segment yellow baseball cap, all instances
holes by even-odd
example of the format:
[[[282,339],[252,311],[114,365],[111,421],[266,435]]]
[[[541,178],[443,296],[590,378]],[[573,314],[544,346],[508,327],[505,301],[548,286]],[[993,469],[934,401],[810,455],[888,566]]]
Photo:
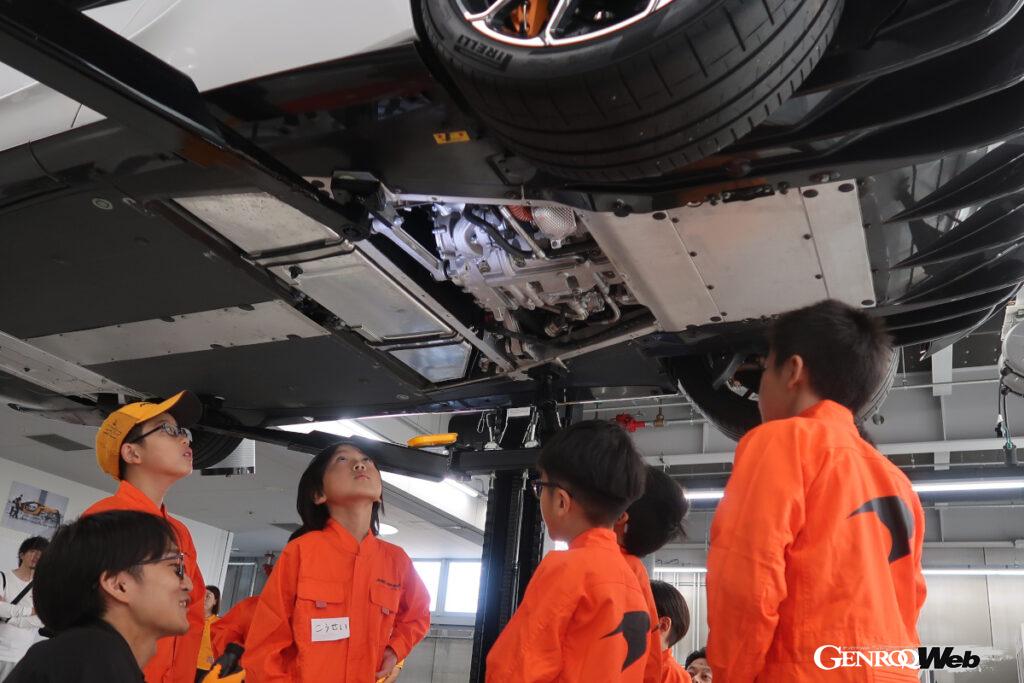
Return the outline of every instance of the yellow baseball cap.
[[[109,415],[102,424],[97,434],[96,441],[97,461],[100,469],[116,479],[119,479],[120,448],[130,430],[137,425],[165,413],[172,415],[180,427],[189,427],[197,423],[202,415],[203,409],[201,401],[190,391],[183,391],[160,403],[138,402],[125,405]]]

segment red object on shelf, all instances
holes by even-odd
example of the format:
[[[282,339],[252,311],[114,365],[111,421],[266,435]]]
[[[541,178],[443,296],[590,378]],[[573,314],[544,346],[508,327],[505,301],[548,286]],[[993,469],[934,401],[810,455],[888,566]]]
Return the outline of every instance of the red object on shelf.
[[[618,423],[625,430],[630,433],[634,433],[638,429],[646,427],[647,425],[646,421],[637,420],[631,415],[627,413],[623,413],[615,416],[614,421]]]

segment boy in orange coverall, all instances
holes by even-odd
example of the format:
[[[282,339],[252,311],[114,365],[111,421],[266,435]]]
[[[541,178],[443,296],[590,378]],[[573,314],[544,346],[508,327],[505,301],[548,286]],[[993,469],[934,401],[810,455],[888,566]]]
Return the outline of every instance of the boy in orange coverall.
[[[607,682],[640,683],[644,675],[651,616],[636,577],[623,558],[612,526],[629,505],[643,493],[645,466],[627,434],[615,424],[594,420],[577,423],[553,436],[543,447],[538,463],[540,478],[532,482],[550,538],[569,542],[569,550],[550,552],[537,567],[520,605],[488,654],[486,665],[487,683],[522,683],[548,681],[571,683]]]
[[[690,614],[684,598],[676,588],[664,581],[655,580],[650,582],[658,617],[657,632],[659,636],[659,649],[662,666],[662,683],[692,683],[691,675],[673,658],[672,649],[688,632],[690,625]]]
[[[823,646],[889,652],[919,646],[916,622],[926,593],[921,567],[925,515],[906,475],[859,436],[853,415],[865,406],[881,380],[892,351],[887,336],[876,320],[837,301],[825,301],[781,316],[775,324],[758,395],[763,424],[746,435],[738,444],[732,474],[712,523],[707,578],[709,636],[707,652],[716,683],[839,681],[918,681],[916,670],[894,666],[833,668],[833,662],[816,663],[816,654]]]
[[[646,467],[645,493],[626,510],[615,523],[614,529],[626,561],[636,576],[644,593],[651,619],[652,626],[649,637],[648,659],[645,670],[644,683],[662,683],[667,672],[663,671],[662,636],[659,627],[659,613],[652,590],[652,584],[641,558],[655,553],[671,540],[685,538],[683,521],[689,506],[681,487],[668,473],[653,467]]]
[[[174,530],[180,551],[184,554],[185,570],[192,586],[188,615],[190,629],[185,635],[162,638],[157,642],[157,651],[144,668],[146,683],[193,683],[196,676],[196,662],[204,629],[204,608],[205,584],[198,565],[195,546],[189,530],[183,523],[167,514],[163,501],[172,485],[192,473],[191,433],[187,428],[199,421],[203,408],[198,398],[190,392],[184,391],[159,404],[140,402],[125,405],[107,417],[96,435],[97,462],[101,470],[120,482],[117,493],[92,505],[81,516],[113,510],[131,510],[145,512],[166,520]]]

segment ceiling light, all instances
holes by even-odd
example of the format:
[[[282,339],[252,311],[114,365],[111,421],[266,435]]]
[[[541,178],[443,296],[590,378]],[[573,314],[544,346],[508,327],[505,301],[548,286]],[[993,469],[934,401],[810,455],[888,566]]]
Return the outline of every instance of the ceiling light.
[[[398,529],[391,525],[384,523],[379,523],[379,536],[389,536],[398,533]]]
[[[316,431],[334,434],[341,437],[358,436],[377,441],[385,441],[382,437],[355,420],[347,419],[339,419],[334,421],[303,423],[281,425],[280,429],[287,431],[307,434]]]
[[[975,491],[1008,490],[1024,488],[1024,479],[1008,479],[999,481],[972,481],[950,482],[919,483],[913,485],[913,489],[920,493]]]
[[[688,490],[684,493],[687,500],[717,500],[722,498],[725,492],[721,490]]]
[[[655,573],[678,574],[702,574],[707,572],[706,567],[688,566],[656,566],[654,569]]]
[[[944,568],[942,569],[923,569],[923,574],[928,575],[974,576],[1024,576],[1024,568]]]
[[[1016,568],[1002,567],[989,567],[987,568],[927,568],[922,570],[924,575],[973,576],[1024,576],[1024,567]],[[688,566],[656,566],[653,572],[667,574],[702,574],[707,572],[706,567]]]
[[[454,488],[471,497],[476,498],[481,494],[473,488],[459,481],[449,478],[444,479],[444,483]]]
[[[1024,479],[1005,479],[1007,480],[984,481],[972,481],[928,482],[916,483],[912,485],[914,491],[920,493],[935,493],[989,491],[1024,489]],[[724,490],[707,490],[686,490],[685,497],[689,500],[717,500],[723,498]]]

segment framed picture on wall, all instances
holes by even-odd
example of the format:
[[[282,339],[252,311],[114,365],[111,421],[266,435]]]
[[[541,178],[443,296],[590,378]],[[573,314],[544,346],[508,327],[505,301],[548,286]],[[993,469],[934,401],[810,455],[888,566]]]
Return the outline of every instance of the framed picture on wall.
[[[67,497],[19,482],[12,482],[2,519],[2,526],[14,530],[50,538],[64,519],[68,501]]]

